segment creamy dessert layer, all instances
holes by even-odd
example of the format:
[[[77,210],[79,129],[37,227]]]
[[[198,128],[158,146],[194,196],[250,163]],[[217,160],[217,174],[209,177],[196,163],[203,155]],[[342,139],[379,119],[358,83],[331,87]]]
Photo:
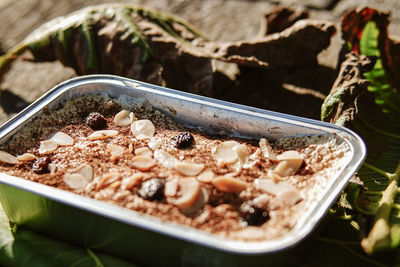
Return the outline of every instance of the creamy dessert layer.
[[[256,140],[209,134],[192,127],[181,126],[168,116],[153,108],[145,100],[125,97],[112,99],[102,94],[71,98],[57,110],[44,110],[40,117],[33,120],[16,134],[7,144],[2,145],[0,153],[0,171],[22,178],[70,191],[170,221],[186,225],[229,238],[250,241],[270,240],[279,237],[291,230],[313,204],[318,200],[334,175],[340,171],[347,161],[348,147],[333,136],[313,136],[287,137],[272,143],[266,137]]]

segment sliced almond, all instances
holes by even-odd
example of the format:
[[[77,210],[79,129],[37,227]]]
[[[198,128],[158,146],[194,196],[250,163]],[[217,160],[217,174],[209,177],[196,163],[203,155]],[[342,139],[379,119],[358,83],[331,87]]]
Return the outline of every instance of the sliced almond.
[[[142,171],[147,171],[149,170],[156,165],[156,161],[149,157],[140,155],[132,158],[132,164],[134,168],[139,170]]]
[[[85,178],[88,182],[92,180],[93,176],[93,170],[91,166],[86,164],[83,164],[79,166],[72,171],[73,173],[77,173],[80,174],[85,177]]]
[[[59,145],[52,140],[44,140],[46,141],[41,141],[40,144],[39,151],[38,149],[39,154],[50,154],[56,150],[57,150],[58,146]]]
[[[177,162],[174,168],[181,174],[187,176],[195,176],[199,174],[204,168],[204,164],[199,163],[201,164],[186,162]]]
[[[229,164],[237,161],[237,154],[235,150],[235,147],[240,144],[239,143],[235,141],[225,141],[218,145],[215,150],[214,155],[217,161]]]
[[[127,126],[129,125],[134,121],[138,119],[134,116],[133,112],[131,112],[127,110],[122,110],[115,115],[114,120],[115,125],[120,126]]]
[[[263,154],[266,159],[272,160],[276,160],[276,156],[271,146],[267,140],[268,139],[262,138],[261,138],[259,142],[259,145]]]
[[[108,150],[110,151],[111,155],[110,159],[112,160],[116,160],[120,158],[124,152],[124,147],[118,145],[112,144],[108,144],[107,147]]]
[[[211,183],[214,177],[215,176],[213,172],[209,170],[210,171],[205,171],[203,172],[199,175],[197,177],[198,180],[205,183]]]
[[[255,188],[266,193],[268,193],[274,195],[278,197],[279,201],[285,205],[289,204],[293,204],[299,200],[300,198],[300,193],[298,189],[292,185],[287,182],[283,181],[276,183],[269,179],[265,179],[261,178],[259,179],[255,179],[254,182]],[[286,200],[284,199],[288,197],[290,197],[290,199]],[[296,201],[292,200],[296,198]]]
[[[107,187],[112,189],[114,190],[118,189],[121,185],[121,181],[116,181],[112,183]]]
[[[100,131],[96,131],[89,135],[88,138],[90,140],[101,140],[114,137],[118,135],[118,131],[114,130],[98,130]]]
[[[182,210],[187,210],[191,208],[195,203],[201,191],[201,185],[195,178],[191,177],[189,178],[184,178],[180,179],[179,184],[180,189],[179,190],[180,196],[179,198],[175,198],[169,199],[169,202],[177,207]]]
[[[153,150],[161,148],[162,144],[162,141],[160,140],[153,140],[148,143],[148,147]]]
[[[21,155],[16,156],[18,157],[16,158],[20,161],[31,161],[36,159],[36,156],[33,154],[29,153],[25,153]]]
[[[220,191],[230,193],[234,193],[238,194],[242,191],[246,189],[247,185],[247,183],[238,179],[230,177],[224,176],[217,176],[219,177],[215,177],[212,181],[213,186],[216,188]]]
[[[128,147],[128,153],[133,153],[134,149],[134,146],[131,142]]]
[[[164,188],[164,195],[167,197],[172,197],[176,195],[178,191],[179,182],[179,178],[177,177],[170,179],[166,181]]]
[[[167,168],[174,168],[176,164],[178,161],[177,159],[167,152],[163,150],[157,149],[154,152],[154,159],[155,159],[163,166]]]
[[[155,132],[155,128],[153,123],[149,120],[145,120],[140,120],[134,121],[131,125],[131,131],[134,136],[138,139],[140,140],[145,139],[149,139],[153,137]]]
[[[68,173],[63,176],[63,179],[68,186],[72,189],[83,189],[88,183],[84,176],[80,174],[76,173]]]
[[[147,147],[143,147],[135,149],[134,153],[136,154],[134,155],[141,155],[151,157],[153,156],[153,152]]]
[[[62,132],[58,132],[54,134],[50,139],[51,140],[60,146],[70,146],[74,145],[74,141],[73,138],[66,134]]]
[[[243,144],[239,144],[234,147],[234,151],[236,152],[238,158],[241,165],[246,164],[248,160],[249,156],[245,145]]]
[[[9,164],[18,164],[19,162],[19,160],[14,156],[9,153],[4,151],[0,151],[0,162],[6,163]]]
[[[131,176],[126,178],[124,178],[123,183],[124,188],[128,190],[130,190],[143,178],[143,174],[141,173],[136,173]]]
[[[91,166],[86,164],[83,164],[73,170],[72,173],[69,173],[65,174],[63,178],[64,180],[70,188],[75,189],[82,189],[92,180],[93,176],[93,171]]]
[[[100,190],[116,181],[120,180],[122,178],[120,173],[116,172],[113,172],[105,174],[97,185],[96,190]]]
[[[277,156],[277,160],[278,160],[282,161],[275,167],[274,172],[282,176],[287,176],[294,175],[302,165],[304,159],[304,155],[296,151],[290,150],[291,151],[286,151],[281,154]]]

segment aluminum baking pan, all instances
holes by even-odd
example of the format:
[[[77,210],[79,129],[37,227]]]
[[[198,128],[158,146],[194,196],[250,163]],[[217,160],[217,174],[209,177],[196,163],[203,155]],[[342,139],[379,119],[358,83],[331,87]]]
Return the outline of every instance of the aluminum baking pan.
[[[269,255],[291,247],[303,240],[316,226],[364,160],[367,151],[363,142],[353,131],[332,124],[231,103],[178,91],[133,80],[109,75],[91,75],[71,79],[56,86],[24,110],[0,127],[0,143],[7,142],[12,135],[42,113],[44,108],[53,109],[58,107],[67,99],[73,96],[91,93],[106,93],[113,97],[121,95],[145,98],[151,105],[184,123],[189,123],[209,131],[221,131],[234,136],[264,137],[275,139],[289,136],[308,135],[334,135],[350,147],[348,160],[342,171],[330,180],[329,185],[289,233],[277,239],[254,243],[222,238],[193,228],[164,221],[110,204],[76,194],[0,173],[0,199],[10,221],[90,247],[97,248],[150,265],[180,264],[189,258],[201,257],[203,262],[208,256],[215,257],[208,260],[207,265],[212,266],[228,259],[236,259],[230,255],[243,256],[247,261],[251,259],[262,260],[265,255]],[[136,237],[140,237],[141,248],[147,247],[149,252],[134,256],[123,254],[138,248]],[[151,256],[155,244],[150,242],[157,242],[157,246],[164,246],[164,254],[157,257]],[[237,265],[239,261],[233,260],[231,264]]]

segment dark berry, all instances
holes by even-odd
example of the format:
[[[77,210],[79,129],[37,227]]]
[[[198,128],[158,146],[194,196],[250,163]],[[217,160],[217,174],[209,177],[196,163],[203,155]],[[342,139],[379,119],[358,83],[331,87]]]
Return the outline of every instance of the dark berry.
[[[95,130],[103,129],[107,127],[107,123],[105,118],[100,113],[94,112],[88,115],[85,120],[87,125],[91,128]]]
[[[51,162],[51,159],[48,157],[42,157],[37,159],[35,159],[37,160],[33,163],[32,168],[33,171],[39,174],[48,173],[49,171],[48,167]]]
[[[269,215],[267,210],[263,208],[261,208],[255,205],[253,201],[249,200],[244,202],[243,202],[241,206],[240,207],[240,211],[244,220],[246,221],[248,225],[252,225],[257,226],[262,224],[265,222],[269,219]]]
[[[143,198],[150,201],[156,200],[160,200],[163,198],[164,184],[164,180],[159,178],[153,178],[146,181],[142,184],[142,186],[138,192],[139,195]]]
[[[188,132],[183,132],[181,133],[180,133],[176,136],[173,138],[174,142],[174,146],[180,149],[188,148],[189,147],[193,144],[194,140],[194,137]]]

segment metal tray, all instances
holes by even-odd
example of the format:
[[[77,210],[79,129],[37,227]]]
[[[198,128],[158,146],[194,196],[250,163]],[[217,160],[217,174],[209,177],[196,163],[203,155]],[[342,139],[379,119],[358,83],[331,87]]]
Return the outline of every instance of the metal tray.
[[[90,75],[69,80],[56,86],[27,108],[0,127],[0,143],[7,142],[11,136],[40,114],[45,107],[51,109],[57,108],[61,103],[72,96],[98,92],[107,93],[113,97],[124,95],[145,98],[155,107],[183,122],[189,122],[210,131],[223,131],[230,135],[255,137],[264,136],[273,139],[290,136],[307,135],[334,135],[350,147],[350,157],[344,169],[333,178],[326,190],[289,233],[277,239],[255,243],[225,239],[188,227],[164,221],[107,203],[5,174],[0,172],[0,200],[10,221],[93,249],[97,249],[147,265],[160,266],[217,266],[229,264],[233,266],[250,265],[264,265],[272,261],[285,250],[297,244],[307,236],[317,225],[364,159],[366,151],[363,141],[353,132],[345,128],[322,122],[254,108],[190,94],[111,75]]]

